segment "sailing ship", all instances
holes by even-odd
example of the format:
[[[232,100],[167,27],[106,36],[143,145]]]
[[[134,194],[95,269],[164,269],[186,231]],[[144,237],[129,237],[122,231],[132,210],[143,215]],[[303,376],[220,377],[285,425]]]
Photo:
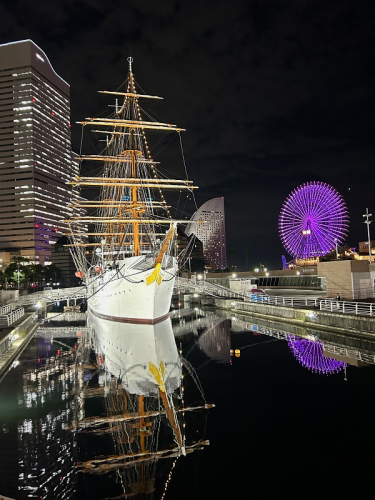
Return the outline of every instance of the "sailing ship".
[[[114,112],[109,118],[88,118],[81,122],[82,127],[95,126],[94,132],[105,136],[105,146],[100,154],[80,154],[81,171],[87,171],[87,162],[102,166],[102,173],[99,177],[78,175],[69,182],[73,186],[72,217],[66,221],[70,225],[71,251],[77,270],[76,274],[87,285],[88,297],[88,310],[99,318],[126,323],[156,323],[168,317],[175,278],[179,268],[180,258],[177,252],[176,238],[178,223],[186,224],[186,220],[173,219],[164,196],[163,190],[187,190],[190,194],[195,187],[189,179],[167,179],[161,175],[157,162],[153,160],[146,138],[146,131],[170,132],[180,134],[184,130],[172,124],[144,118],[139,102],[161,97],[140,93],[132,69],[133,58],[128,58],[129,68],[125,92],[100,91],[116,97]],[[84,190],[99,190],[98,199],[90,200],[83,196]]]

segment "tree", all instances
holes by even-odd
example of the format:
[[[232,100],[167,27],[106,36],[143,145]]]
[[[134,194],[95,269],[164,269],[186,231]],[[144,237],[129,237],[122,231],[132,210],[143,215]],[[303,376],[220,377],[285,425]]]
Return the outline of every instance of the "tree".
[[[62,273],[61,269],[54,264],[53,263],[44,267],[45,271],[45,277],[46,283],[52,282],[53,283],[61,282],[62,278]]]
[[[6,269],[4,273],[6,277],[8,282],[12,282],[15,283],[19,286],[26,281],[26,274],[25,270],[30,262],[30,260],[21,256],[12,257],[12,261],[10,265]]]

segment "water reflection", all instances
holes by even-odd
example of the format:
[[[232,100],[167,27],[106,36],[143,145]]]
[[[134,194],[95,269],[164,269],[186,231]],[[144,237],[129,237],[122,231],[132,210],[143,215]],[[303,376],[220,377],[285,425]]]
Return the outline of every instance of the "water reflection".
[[[317,340],[310,340],[297,337],[293,335],[287,335],[288,344],[296,359],[305,367],[313,372],[327,375],[339,372],[347,367],[347,363],[342,361],[327,357],[323,353],[323,343]]]
[[[238,461],[227,459],[231,456],[242,456],[244,445],[254,451],[255,460],[251,463],[252,477],[264,487],[270,470],[263,467],[270,452],[276,453],[278,467],[283,467],[283,454],[288,445],[285,429],[298,430],[299,440],[294,440],[294,454],[309,464],[311,448],[319,461],[326,442],[321,437],[340,438],[350,429],[353,456],[365,455],[373,423],[372,394],[374,369],[359,370],[355,367],[375,365],[375,341],[355,334],[312,330],[300,326],[256,318],[228,315],[222,311],[195,311],[182,323],[179,318],[155,326],[143,325],[135,326],[91,321],[92,330],[81,327],[69,330],[71,335],[51,321],[38,329],[37,338],[20,359],[20,365],[6,376],[0,387],[0,495],[18,499],[64,499],[97,500],[128,497],[154,499],[246,498],[249,494],[247,478],[238,476]],[[209,413],[196,374],[185,358],[194,366],[209,397],[218,407]],[[329,367],[330,360],[343,363],[338,376]],[[224,464],[229,481],[219,481],[217,473]],[[205,427],[208,415],[210,446],[205,446]],[[251,413],[254,425],[243,425]],[[356,401],[350,414],[346,411],[350,401]],[[237,428],[241,433],[240,439],[232,439]],[[223,483],[227,484],[229,492],[222,494]],[[326,415],[327,404],[335,410]],[[333,374],[328,379],[319,373]],[[239,352],[239,360],[230,352]],[[318,424],[324,412],[324,424]],[[286,466],[282,472],[288,478]]]
[[[76,488],[77,475],[74,471],[76,445],[68,428],[76,410],[75,396],[77,379],[75,359],[76,352],[73,346],[63,345],[39,339],[24,356],[18,368],[11,371],[1,386],[1,407],[0,411],[1,431],[0,477],[1,493],[17,500],[30,499],[71,498]],[[22,376],[16,375],[22,370]]]
[[[170,320],[156,325],[131,325],[99,321],[88,318],[89,328],[60,326],[57,321],[50,320],[39,327],[35,340],[24,353],[19,367],[8,374],[0,388],[0,433],[2,446],[0,450],[0,495],[19,499],[103,499],[132,497],[137,498],[164,498],[177,461],[182,457],[182,468],[189,463],[191,453],[203,450],[209,443],[204,437],[208,409],[214,405],[207,404],[201,387],[194,371],[177,347]]]
[[[251,331],[256,336],[262,335],[286,341],[295,357],[302,365],[316,373],[332,374],[346,369],[348,365],[360,367],[375,364],[375,341],[367,335],[359,336],[357,332],[339,332],[307,328],[301,325],[278,322],[265,319],[245,317],[241,315],[231,316],[231,332]]]
[[[75,423],[80,430],[81,449],[84,457],[79,466],[85,474],[106,474],[112,483],[113,492],[105,498],[123,498],[131,496],[135,498],[154,498],[154,493],[158,493],[157,498],[162,498],[167,488],[171,473],[178,458],[202,449],[208,443],[198,432],[196,419],[188,420],[192,410],[204,410],[212,406],[205,403],[203,394],[199,387],[201,404],[190,406],[185,403],[184,376],[189,374],[178,351],[170,319],[155,325],[135,325],[112,322],[88,316],[88,325],[92,327],[90,342],[95,358],[92,362],[92,377],[81,395],[85,414]],[[89,415],[87,401],[89,397],[100,397],[103,404],[101,413]],[[164,474],[164,480],[156,482],[157,477],[161,478]],[[189,434],[194,427],[194,438]],[[90,433],[90,442],[84,437]],[[98,444],[93,445],[93,438]]]
[[[252,336],[259,337],[258,342],[264,343],[261,337],[268,337],[287,342],[289,347],[295,358],[302,366],[316,373],[329,375],[345,370],[348,365],[360,367],[375,364],[375,342],[367,336],[361,338],[348,332],[343,333],[306,328],[304,326],[273,321],[261,318],[253,318],[237,314],[233,316],[224,311],[217,310],[213,311],[200,311],[203,317],[173,327],[176,336],[193,334],[197,344],[208,358],[217,363],[231,364],[233,356],[240,357],[241,350],[255,345],[251,344],[242,346],[238,349],[231,349],[233,337],[237,332],[251,332]]]

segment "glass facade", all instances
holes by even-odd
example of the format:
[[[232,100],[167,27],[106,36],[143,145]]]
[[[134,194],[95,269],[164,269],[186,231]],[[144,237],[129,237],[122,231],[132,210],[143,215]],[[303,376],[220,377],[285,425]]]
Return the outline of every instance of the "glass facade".
[[[321,277],[315,276],[270,276],[266,277],[257,277],[256,280],[259,288],[271,287],[290,288],[299,288],[299,287],[315,289],[321,289],[325,284],[325,279]]]
[[[195,213],[191,219],[195,223],[189,223],[185,231],[189,237],[193,232],[203,244],[203,253],[207,268],[214,270],[227,268],[226,240],[224,202],[224,197],[218,197],[210,200],[202,205]]]

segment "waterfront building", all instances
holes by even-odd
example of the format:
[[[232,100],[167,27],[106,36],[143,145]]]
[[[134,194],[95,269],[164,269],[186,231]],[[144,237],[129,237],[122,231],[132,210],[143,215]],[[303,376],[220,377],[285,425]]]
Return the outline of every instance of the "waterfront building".
[[[61,272],[61,280],[60,287],[73,287],[81,285],[82,280],[75,275],[76,267],[69,248],[67,245],[69,244],[68,237],[63,235],[53,246],[52,250],[51,259],[54,264],[58,267]]]
[[[359,242],[359,248],[356,257],[359,260],[370,260],[370,253],[371,255],[371,261],[375,263],[375,243],[374,239],[369,241],[363,241]]]
[[[196,211],[191,219],[193,221],[188,224],[185,231],[189,237],[193,232],[202,243],[203,245],[203,251],[207,269],[215,270],[218,269],[227,269],[227,264],[226,241],[224,203],[224,197],[219,197],[210,200],[205,203]]]
[[[29,39],[0,45],[0,180],[0,251],[9,252],[10,256],[22,256],[33,262],[44,264],[51,260],[51,247],[68,229],[63,220],[71,217],[70,203],[71,188],[65,183],[78,172],[78,163],[73,159],[71,149],[70,108],[70,86],[54,70],[45,53]]]
[[[318,263],[317,269],[318,275],[325,276],[327,297],[334,297],[339,293],[341,300],[362,300],[374,297],[375,281],[375,266],[368,261],[364,260],[336,260],[334,261]]]
[[[177,247],[178,251],[179,259],[183,264],[183,270],[193,272],[203,272],[205,268],[205,264],[203,250],[203,245],[201,241],[193,233],[188,237],[179,225],[177,228]]]

